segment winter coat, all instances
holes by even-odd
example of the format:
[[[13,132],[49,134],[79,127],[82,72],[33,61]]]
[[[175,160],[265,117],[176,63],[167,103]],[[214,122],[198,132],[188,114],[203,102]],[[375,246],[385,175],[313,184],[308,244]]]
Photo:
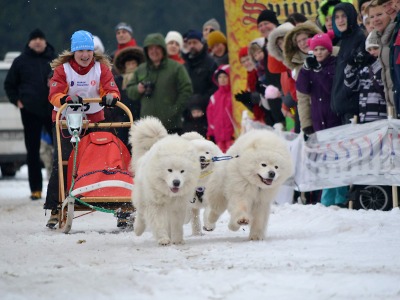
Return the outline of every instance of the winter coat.
[[[359,123],[365,123],[387,118],[387,110],[383,83],[381,77],[381,71],[382,67],[380,61],[377,60],[369,66],[361,67],[347,65],[345,69],[345,84],[348,88],[359,92]]]
[[[311,118],[314,131],[317,131],[326,129],[341,125],[341,119],[336,113],[332,112],[330,103],[331,101],[332,81],[335,76],[335,67],[336,57],[332,56],[328,56],[322,63],[321,61],[322,70],[318,72],[311,70],[301,69],[300,73],[296,82],[296,89],[301,93],[309,95],[311,98],[311,103],[303,103],[300,97],[298,103],[300,120],[302,129],[308,127],[303,125],[303,119],[309,119]],[[311,109],[311,115],[304,115],[304,113],[309,110],[302,107],[308,105]]]
[[[23,53],[14,60],[4,82],[4,88],[10,102],[17,106],[17,100],[21,100],[26,110],[41,117],[44,117],[49,115],[51,111],[51,106],[48,101],[49,88],[48,85],[48,77],[51,71],[50,62],[56,57],[53,46],[48,43],[44,52],[39,54],[34,51],[26,45]]]
[[[234,128],[232,122],[233,118],[232,110],[233,112],[231,86],[230,84],[225,86],[219,86],[217,91],[211,96],[210,101],[207,107],[207,115],[208,127],[207,136],[211,137],[213,135],[215,142],[222,142],[231,140],[234,135]],[[218,70],[223,69],[229,75],[229,65],[221,65],[214,74],[218,74]]]
[[[283,53],[284,63],[288,68],[292,70],[292,76],[295,81],[303,65],[304,61],[308,54],[301,52],[296,44],[296,36],[302,33],[308,34],[311,37],[318,33],[322,32],[312,21],[308,21],[295,27],[285,35],[283,47]]]
[[[340,33],[336,27],[334,20],[333,23],[333,28],[336,36],[340,37],[341,41],[341,45],[336,62],[335,76],[333,80],[333,87],[331,97],[332,110],[339,115],[358,115],[358,109],[359,97],[358,92],[350,91],[344,84],[344,70],[350,60],[354,50],[358,49],[365,48],[365,40],[366,38],[363,32],[359,27],[357,23],[357,13],[353,5],[348,3],[340,3],[335,6],[333,16],[339,10],[343,10],[347,17],[347,22],[348,26],[346,32]]]
[[[141,110],[140,117],[151,116],[158,117],[168,131],[180,131],[182,128],[182,113],[192,92],[192,85],[188,74],[183,65],[168,58],[166,48],[164,37],[160,34],[150,34],[145,38],[144,45],[144,49],[146,61],[137,68],[132,79],[128,84],[127,89],[127,93],[130,99],[134,101],[141,101]],[[159,66],[155,66],[150,59],[148,55],[148,47],[151,45],[156,45],[161,47],[163,51],[163,58]],[[138,90],[138,84],[142,82],[150,82],[154,85],[151,95],[147,97],[144,93],[142,95]]]
[[[396,23],[392,21],[390,22],[382,33],[378,32],[377,33],[381,49],[379,57],[382,67],[382,80],[384,85],[387,104],[391,107],[395,106],[394,105],[393,83],[390,72],[390,43]]]

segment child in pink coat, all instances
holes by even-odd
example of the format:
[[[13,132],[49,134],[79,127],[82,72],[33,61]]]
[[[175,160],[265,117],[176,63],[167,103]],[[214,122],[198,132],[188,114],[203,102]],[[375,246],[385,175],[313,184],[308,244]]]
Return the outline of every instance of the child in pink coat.
[[[207,137],[212,138],[221,150],[225,153],[233,143],[233,137],[234,133],[232,109],[232,96],[229,76],[230,70],[230,65],[221,65],[214,73],[214,80],[218,86],[218,90],[211,96],[206,112],[208,125]]]

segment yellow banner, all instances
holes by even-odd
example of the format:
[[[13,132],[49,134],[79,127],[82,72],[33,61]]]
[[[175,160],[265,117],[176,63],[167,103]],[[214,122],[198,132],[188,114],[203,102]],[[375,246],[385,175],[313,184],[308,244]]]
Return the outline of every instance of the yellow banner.
[[[277,0],[267,1],[249,0],[224,0],[229,56],[232,92],[234,94],[246,88],[246,79],[247,75],[246,71],[240,64],[238,53],[240,48],[248,46],[251,41],[260,36],[257,27],[257,18],[261,11],[268,9],[275,11],[280,22],[285,21],[290,14],[296,12],[303,13],[309,20],[315,20],[320,1],[299,1]],[[237,124],[240,124],[242,111],[245,109],[244,105],[234,100],[234,118]]]

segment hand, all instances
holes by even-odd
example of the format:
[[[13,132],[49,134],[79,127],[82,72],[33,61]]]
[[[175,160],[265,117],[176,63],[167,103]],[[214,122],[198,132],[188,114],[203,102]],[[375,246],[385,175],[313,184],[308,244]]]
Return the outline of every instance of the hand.
[[[314,133],[315,132],[313,128],[313,126],[307,126],[309,127],[302,128],[304,135],[304,140],[307,141],[310,135]]]
[[[307,57],[304,62],[304,69],[309,70],[311,69],[317,72],[319,72],[321,70],[321,66],[314,55]]]
[[[107,107],[115,107],[116,103],[120,100],[112,94],[107,94],[102,97],[100,105]]]
[[[261,81],[257,81],[256,84],[255,88],[257,92],[263,95],[264,95],[266,88],[266,87]]]
[[[252,104],[251,101],[251,92],[243,91],[243,90],[239,93],[235,94],[235,99],[240,102],[241,102],[246,105],[248,104]]]
[[[61,105],[66,104],[64,103],[71,104],[82,104],[83,102],[83,98],[77,95],[72,96],[68,95],[66,95],[60,99]]]
[[[357,51],[353,51],[351,58],[348,64],[352,66],[362,67],[367,66],[375,62],[376,58],[364,49],[361,49]]]

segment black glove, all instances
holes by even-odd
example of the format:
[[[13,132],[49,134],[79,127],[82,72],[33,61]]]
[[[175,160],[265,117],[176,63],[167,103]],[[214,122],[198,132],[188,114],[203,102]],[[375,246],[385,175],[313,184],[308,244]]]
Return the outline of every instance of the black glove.
[[[266,87],[262,82],[258,81],[256,82],[256,86],[255,88],[257,92],[263,95],[265,94]]]
[[[66,104],[64,103],[71,104],[82,104],[83,102],[83,98],[77,95],[72,96],[68,95],[65,95],[60,99],[61,105]]]
[[[253,92],[243,91],[243,90],[239,93],[235,94],[235,99],[240,102],[242,102],[251,112],[255,104],[259,104],[260,100],[260,96],[259,93],[255,92],[251,93]]]
[[[321,66],[314,55],[311,55],[306,58],[304,62],[304,69],[309,70],[311,69],[315,71],[315,72],[319,72],[321,70]]]
[[[101,100],[102,100],[100,104],[101,105],[107,107],[115,107],[116,104],[118,100],[120,99],[111,94],[106,94],[108,95],[103,96]]]
[[[252,110],[253,106],[252,102],[251,101],[251,92],[243,91],[243,90],[239,93],[235,94],[235,99],[240,102],[244,104],[249,110]]]
[[[361,67],[367,66],[375,62],[376,58],[364,49],[363,48],[361,49],[355,50],[353,51],[349,61],[348,64],[352,66]]]
[[[315,132],[313,128],[313,126],[307,126],[309,127],[302,128],[304,135],[304,140],[307,141],[310,135],[314,133]]]

